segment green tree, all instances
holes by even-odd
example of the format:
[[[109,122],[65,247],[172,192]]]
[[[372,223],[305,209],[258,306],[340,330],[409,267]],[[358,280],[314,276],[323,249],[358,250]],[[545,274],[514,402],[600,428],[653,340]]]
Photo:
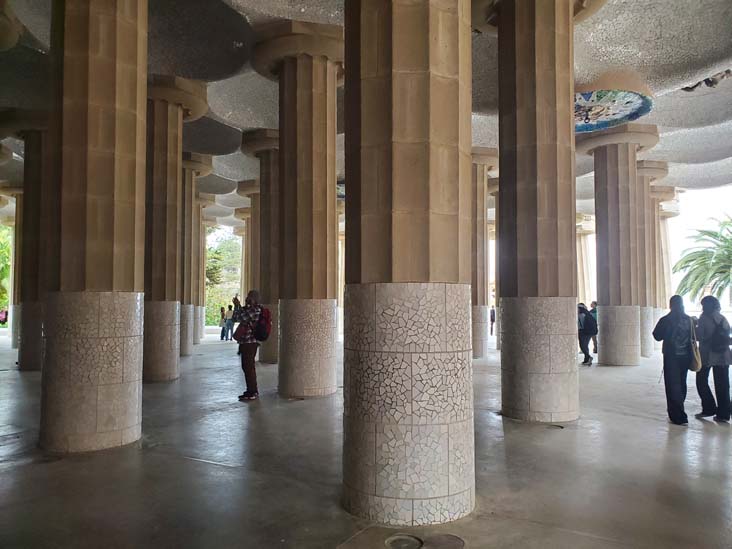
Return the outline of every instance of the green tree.
[[[210,247],[207,251],[207,257],[205,273],[206,273],[206,288],[214,287],[222,283],[223,279],[222,274],[223,266],[221,253],[215,248]]]
[[[673,273],[685,273],[676,292],[681,295],[690,295],[691,299],[695,301],[704,293],[710,293],[719,298],[724,292],[732,286],[732,218],[728,218],[719,222],[718,230],[697,230],[694,239],[697,245],[683,253],[682,257],[673,267]]]
[[[208,247],[206,270],[206,325],[218,325],[220,314],[220,307],[226,307],[232,302],[232,298],[240,291],[241,254],[241,238],[219,228],[215,239],[216,245]]]

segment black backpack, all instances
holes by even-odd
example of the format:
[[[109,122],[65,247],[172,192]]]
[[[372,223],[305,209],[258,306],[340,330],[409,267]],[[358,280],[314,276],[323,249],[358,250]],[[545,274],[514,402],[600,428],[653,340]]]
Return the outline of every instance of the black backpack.
[[[598,328],[597,323],[594,317],[590,312],[586,312],[584,317],[583,330],[586,336],[587,335],[593,336],[598,334]]]
[[[710,340],[710,347],[711,351],[720,353],[728,350],[729,346],[729,335],[724,328],[723,322],[715,323],[715,328]]]
[[[671,336],[671,342],[673,350],[673,354],[677,356],[686,356],[690,355],[692,351],[691,340],[691,322],[689,317],[681,317],[672,329]]]

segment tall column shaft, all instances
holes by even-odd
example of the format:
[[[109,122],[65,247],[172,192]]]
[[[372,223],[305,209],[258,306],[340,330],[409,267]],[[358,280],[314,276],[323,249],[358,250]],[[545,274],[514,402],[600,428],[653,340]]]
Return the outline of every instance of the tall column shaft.
[[[325,395],[336,391],[336,258],[335,251],[336,237],[336,94],[342,59],[342,28],[325,25],[304,24],[288,21],[277,27],[255,53],[255,57],[266,57],[267,47],[277,53],[275,77],[279,80],[279,176],[280,182],[279,205],[279,393],[288,397],[305,397]]]
[[[586,304],[588,307],[593,299],[591,292],[590,273],[589,264],[590,259],[589,254],[589,245],[587,235],[588,234],[578,231],[576,237],[578,284],[578,300]]]
[[[146,241],[145,252],[145,319],[143,365],[143,381],[167,381],[179,378],[180,336],[181,260],[181,232],[180,219],[182,208],[182,136],[183,106],[152,98],[147,101],[147,178],[145,220]]]
[[[481,358],[487,354],[490,329],[490,317],[487,269],[488,269],[487,222],[486,218],[488,205],[487,178],[491,165],[486,163],[474,149],[472,169],[472,192],[471,241],[471,287],[472,309],[472,340],[473,358]]]
[[[577,340],[576,300],[577,282],[575,223],[573,48],[573,13],[568,0],[512,0],[501,2],[498,27],[499,69],[499,131],[500,171],[498,241],[500,248],[500,287],[502,410],[504,415],[522,420],[554,422],[575,420],[579,414],[578,377],[576,360]]]
[[[652,216],[650,190],[651,177],[638,174],[636,187],[637,227],[637,239],[638,297],[640,328],[640,352],[642,357],[651,357],[654,349],[654,340],[652,334],[654,326],[654,303],[651,278],[652,247],[650,226],[652,222]]]
[[[260,225],[261,215],[260,206],[261,202],[259,193],[249,195],[251,206],[251,215],[247,224],[247,235],[249,251],[248,278],[250,286],[246,290],[254,289],[259,290],[260,282],[260,252],[261,248],[260,231]]]
[[[41,203],[45,173],[44,159],[46,142],[45,132],[35,130],[24,132],[24,191],[22,201],[22,248],[18,277],[20,278],[19,299],[22,311],[18,359],[19,370],[41,370],[44,350],[43,327],[43,292],[40,273],[40,258],[44,244],[41,238]]]
[[[202,209],[197,200],[193,212],[193,224],[191,254],[191,300],[193,307],[193,316],[192,341],[193,345],[199,344],[203,336],[202,315],[206,316],[201,307],[202,302],[201,295],[201,277],[203,268],[202,263],[202,243],[203,233],[201,229],[202,215]]]
[[[197,274],[196,269],[198,250],[196,246],[197,238],[196,216],[199,209],[196,196],[195,180],[196,174],[192,167],[184,167],[183,172],[181,224],[181,300],[179,310],[179,346],[178,350],[180,356],[189,356],[193,353],[195,312],[194,305],[195,297],[198,291],[196,283]]]
[[[671,273],[670,246],[668,227],[668,218],[660,215],[659,226],[659,232],[660,236],[659,241],[660,248],[659,253],[660,264],[659,268],[660,274],[659,280],[660,288],[660,301],[665,304],[668,303],[672,294]]]
[[[660,246],[660,225],[659,202],[656,198],[651,198],[650,213],[650,256],[650,265],[649,274],[651,289],[651,298],[654,309],[653,313],[654,327],[663,315],[663,312],[666,306],[661,297],[660,286],[658,278],[660,263],[660,256],[659,252]],[[654,340],[654,350],[661,350],[662,346],[662,342],[658,342]]]
[[[594,151],[597,248],[597,266],[599,345],[599,362],[604,365],[638,365],[640,361],[640,322],[638,273],[637,198],[636,157],[637,143],[618,143],[599,147]]]
[[[147,0],[115,0],[108,2],[53,2],[51,42],[53,79],[51,118],[49,134],[49,192],[42,205],[47,255],[42,260],[49,291],[46,306],[46,346],[42,391],[40,442],[44,450],[56,452],[80,452],[117,446],[138,440],[141,432],[141,388],[143,345],[143,321],[147,67]]]
[[[20,345],[22,318],[21,295],[22,277],[21,279],[23,238],[23,212],[24,208],[23,193],[15,194],[15,220],[13,232],[12,273],[12,278],[10,302],[10,315],[11,347],[16,350]]]
[[[494,253],[495,257],[494,270],[494,293],[495,321],[494,330],[496,345],[496,350],[501,350],[501,344],[500,283],[500,245],[498,237],[498,230],[500,214],[498,191],[499,187],[498,179],[492,179],[490,185],[489,193],[494,207]]]
[[[346,206],[346,271],[344,347],[344,506],[355,515],[393,525],[415,525],[447,522],[468,515],[474,507],[474,457],[471,346],[471,8],[469,0],[438,2],[427,0],[349,0],[345,5],[346,49],[346,165],[349,176]]]

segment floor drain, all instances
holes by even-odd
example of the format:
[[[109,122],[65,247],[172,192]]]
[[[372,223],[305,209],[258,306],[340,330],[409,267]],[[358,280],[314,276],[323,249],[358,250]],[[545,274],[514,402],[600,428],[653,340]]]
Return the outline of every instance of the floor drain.
[[[395,534],[387,539],[385,542],[385,546],[390,549],[419,549],[423,547],[422,539],[406,534]]]
[[[465,547],[465,544],[464,540],[454,535],[446,534],[437,535],[426,538],[422,549],[461,549]]]

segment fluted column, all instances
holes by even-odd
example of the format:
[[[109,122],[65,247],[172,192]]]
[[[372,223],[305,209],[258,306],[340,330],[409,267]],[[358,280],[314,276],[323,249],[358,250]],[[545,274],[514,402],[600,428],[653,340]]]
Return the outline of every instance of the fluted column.
[[[184,343],[192,343],[192,311],[188,310],[189,305],[181,306],[183,295],[183,281],[181,267],[186,258],[183,241],[183,217],[184,213],[182,151],[183,122],[200,117],[206,113],[205,88],[202,84],[176,77],[151,76],[148,84],[147,127],[147,159],[145,275],[145,319],[143,365],[143,381],[170,381],[180,377],[180,356],[190,354],[190,348],[181,349],[181,333],[185,330]],[[181,319],[186,321],[182,328]]]
[[[279,131],[267,129],[244,133],[242,150],[257,157],[260,162],[260,174],[258,214],[259,220],[259,282],[257,286],[263,304],[270,310],[272,318],[272,330],[268,339],[262,343],[259,352],[259,361],[265,363],[277,363],[279,355],[279,318],[278,314],[280,290],[280,254],[282,244],[280,234],[281,190],[279,172]]]
[[[343,29],[333,26],[287,21],[269,28],[256,48],[253,63],[259,72],[279,82],[280,157],[279,174],[281,184],[280,207],[280,288],[279,393],[288,397],[307,397],[328,395],[336,391],[336,269],[335,242],[337,237],[334,218],[336,214],[336,90],[342,70],[343,50]]]
[[[489,197],[487,183],[489,173],[498,166],[498,150],[481,147],[473,147],[472,166],[471,266],[472,326],[472,340],[473,358],[482,358],[487,354],[490,329],[490,315],[488,287],[488,275],[489,257],[488,243],[486,237],[486,220]]]
[[[636,154],[638,150],[650,148],[659,141],[655,125],[628,124],[600,132],[595,132],[577,140],[577,150],[594,156],[598,309],[598,329],[599,363],[603,365],[639,365],[641,356],[639,290],[638,235],[638,190]]]
[[[585,303],[589,307],[592,300],[590,279],[589,264],[590,259],[589,254],[589,245],[587,237],[590,233],[578,227],[576,237],[577,259],[578,293],[578,301]]]
[[[141,389],[143,346],[143,308],[145,225],[145,169],[147,78],[147,2],[143,0],[112,0],[108,2],[52,2],[51,59],[53,86],[48,148],[49,156],[48,196],[44,193],[42,208],[44,250],[42,269],[49,291],[46,303],[46,350],[43,375],[40,438],[42,448],[54,452],[75,452],[96,450],[122,445],[139,439],[141,432]]]
[[[521,420],[546,422],[571,421],[579,416],[577,353],[575,213],[573,86],[573,24],[571,2],[564,0],[515,0],[501,2],[498,14],[500,173],[498,238],[500,249],[500,282],[502,414]]]
[[[471,49],[470,4],[469,0],[349,0],[345,5],[347,90],[345,100],[347,196],[346,205],[346,272],[344,350],[344,506],[355,515],[393,525],[413,525],[449,522],[471,513],[475,500],[471,342]]]
[[[494,333],[496,344],[496,350],[501,350],[501,334],[500,295],[500,259],[500,244],[498,239],[499,211],[499,178],[489,178],[487,184],[487,191],[491,199],[494,210],[493,234],[494,238],[494,264],[493,268],[494,272],[494,295],[495,317]]]
[[[250,207],[247,209],[248,213],[246,224],[247,252],[247,277],[248,285],[243,291],[244,296],[250,290],[259,290],[260,280],[260,271],[268,277],[272,274],[263,272],[260,267],[261,245],[260,231],[261,223],[261,212],[260,183],[256,180],[239,181],[237,193],[241,196],[248,197],[250,201]]]

